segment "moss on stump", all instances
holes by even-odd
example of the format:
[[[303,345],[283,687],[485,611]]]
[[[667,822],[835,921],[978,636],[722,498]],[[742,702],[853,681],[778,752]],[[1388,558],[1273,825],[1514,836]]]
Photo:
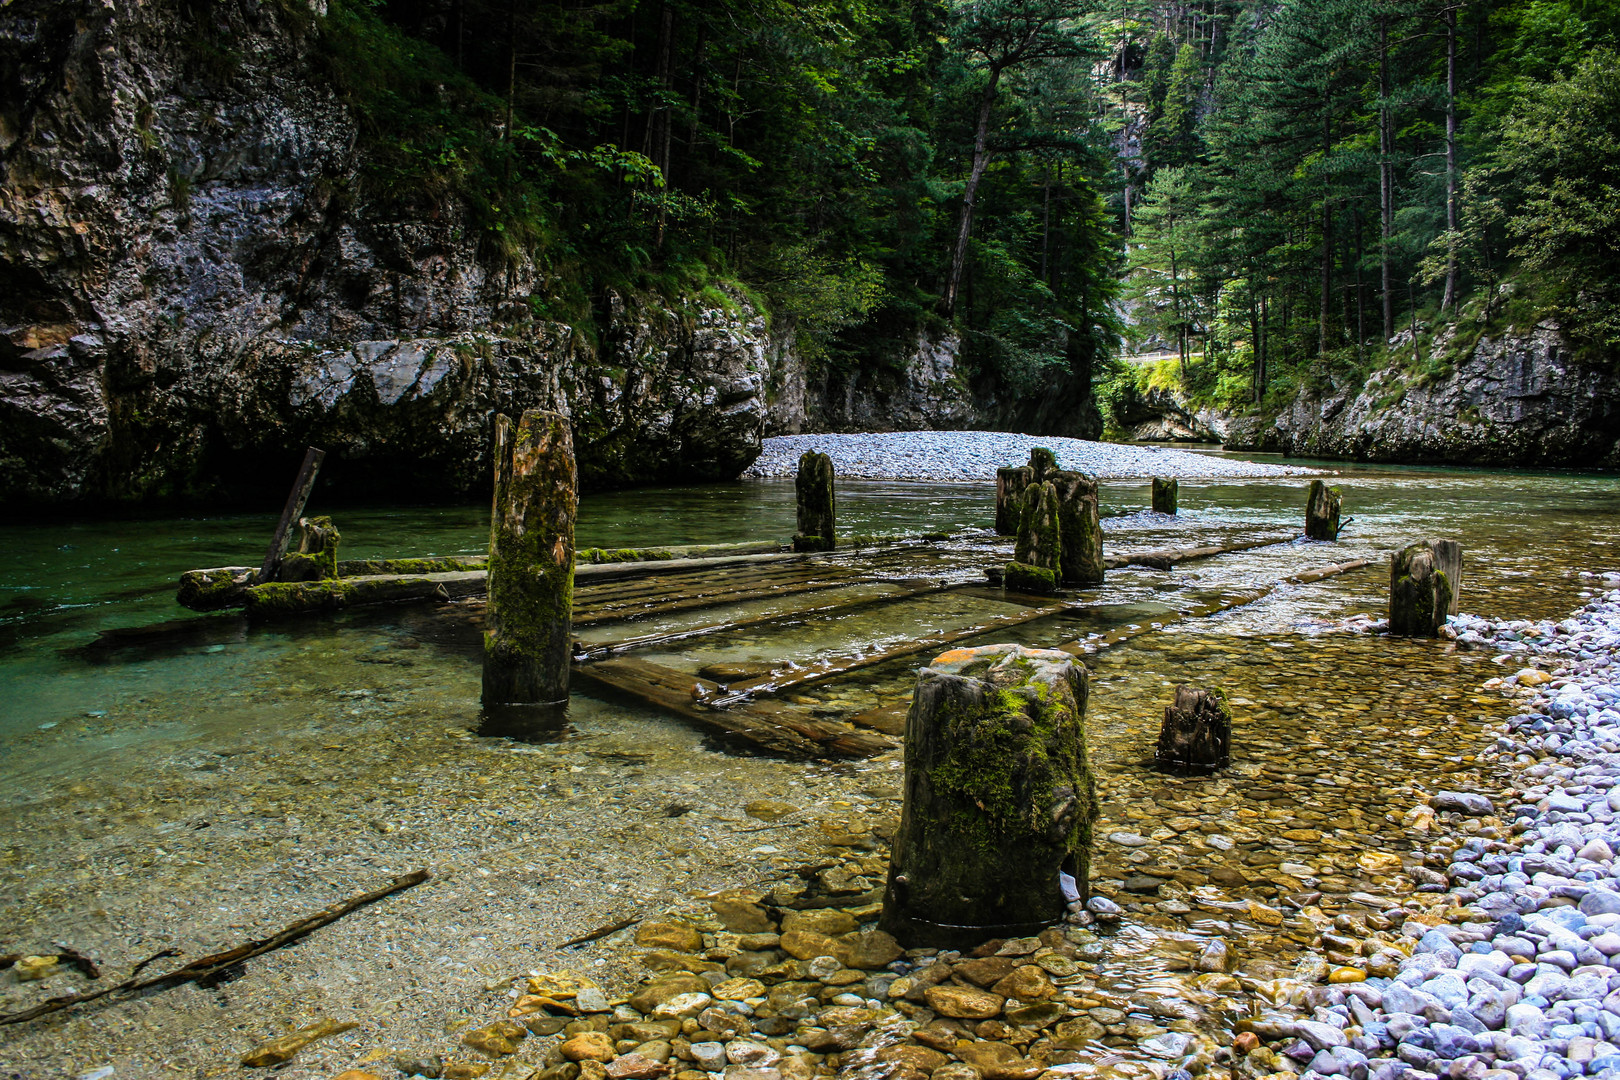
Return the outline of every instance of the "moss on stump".
[[[568,419],[558,413],[529,409],[514,428],[507,416],[495,417],[495,489],[492,513],[482,699],[486,705],[560,702],[568,698],[574,565],[574,530],[577,513],[577,471]]]
[[[1013,536],[1017,533],[1021,509],[1023,493],[1033,481],[1033,470],[1028,466],[998,468],[997,473],[995,531],[997,535]]]
[[[1056,485],[1048,483],[1033,483],[1023,494],[1020,509],[1019,525],[1014,547],[1014,562],[1046,569],[1057,579],[1061,578],[1061,527],[1059,519],[1060,500]]]
[[[1015,561],[1005,564],[1002,583],[1007,590],[1038,595],[1049,595],[1055,592],[1057,587],[1057,576],[1049,569],[1020,562]]]
[[[794,550],[799,551],[827,551],[835,548],[835,479],[832,461],[828,455],[814,451],[807,451],[801,457],[795,482],[797,501],[797,532],[794,538]]]
[[[1059,921],[1066,911],[1058,873],[1067,867],[1086,896],[1093,822],[1098,808],[1085,734],[1086,670],[1067,654],[1010,645],[947,651],[919,674],[907,722],[903,813],[892,856],[880,926],[909,947],[965,947],[993,937],[1026,936]]]

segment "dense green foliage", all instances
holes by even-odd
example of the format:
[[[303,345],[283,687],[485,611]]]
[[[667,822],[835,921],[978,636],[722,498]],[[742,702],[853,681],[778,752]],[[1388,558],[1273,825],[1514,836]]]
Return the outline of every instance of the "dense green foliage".
[[[1620,125],[1620,4],[1613,0],[1234,0],[1127,3],[1119,11],[1112,108],[1137,155],[1123,157],[1113,202],[1129,219],[1127,292],[1135,337],[1177,353],[1183,385],[1197,396],[1226,402],[1285,401],[1301,382],[1393,361],[1437,371],[1481,335],[1552,314],[1591,356],[1609,356],[1620,343]],[[1154,376],[1140,369],[1123,378],[1140,384]]]
[[[772,317],[792,328],[811,357],[836,366],[872,363],[888,341],[954,323],[980,368],[1023,388],[1049,366],[1085,372],[1114,345],[1118,234],[1098,190],[1113,168],[1108,127],[1088,66],[1100,51],[1080,0],[800,0],[333,0],[319,32],[332,76],[364,118],[370,153],[361,196],[405,214],[437,217],[464,206],[493,260],[534,261],[545,276],[531,303],[535,315],[588,325],[610,288],[688,295],[731,282],[762,298]]]

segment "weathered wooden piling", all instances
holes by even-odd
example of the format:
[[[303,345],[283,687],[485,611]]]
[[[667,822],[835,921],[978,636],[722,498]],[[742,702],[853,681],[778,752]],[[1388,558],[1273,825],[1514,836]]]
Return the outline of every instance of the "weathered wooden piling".
[[[1462,571],[1462,550],[1457,541],[1431,539],[1413,544],[1391,555],[1389,618],[1389,633],[1393,636],[1420,637],[1436,637],[1449,614],[1457,613]]]
[[[797,532],[792,543],[795,551],[829,551],[835,548],[835,491],[833,463],[828,455],[814,451],[808,451],[801,455],[795,483],[797,502]]]
[[[567,699],[571,649],[571,622],[574,576],[574,530],[577,511],[577,473],[568,418],[553,411],[527,410],[515,428],[504,414],[495,418],[495,487],[492,511],[482,695],[484,704],[555,703]]]
[[[1105,567],[1102,546],[1098,485],[1094,477],[1075,471],[1056,471],[1049,476],[1047,483],[1055,489],[1059,506],[1060,563],[1059,578],[1064,584],[1100,585],[1104,580]]]
[[[276,574],[277,581],[285,582],[305,582],[337,577],[337,554],[341,536],[330,517],[299,518],[300,538],[298,551],[283,556]]]
[[[1036,594],[1049,594],[1055,591],[1061,576],[1062,534],[1060,520],[1060,501],[1056,485],[1050,482],[1033,484],[1025,490],[1020,507],[1020,521],[1014,549],[1014,560],[1004,568],[1004,586],[1011,590]]]
[[[1036,447],[1031,450],[1029,465],[1032,471],[1033,482],[1039,483],[1049,479],[1051,475],[1060,470],[1054,452],[1045,447]]]
[[[1177,687],[1173,704],[1166,706],[1155,755],[1158,767],[1172,771],[1191,774],[1211,772],[1229,765],[1232,717],[1224,695],[1220,691],[1182,685]]]
[[[325,455],[325,451],[314,447],[308,447],[304,458],[260,570],[255,580],[262,583],[274,581],[279,564],[286,550],[290,530],[293,524],[301,518]]]
[[[1085,736],[1086,670],[1065,653],[1004,644],[945,652],[920,672],[906,721],[903,811],[893,848],[880,926],[909,947],[964,948],[994,937],[1028,936],[1061,920],[1066,909],[1058,873],[1068,865],[1083,896],[1087,895],[1092,826],[1098,807]]]
[[[1021,513],[1022,495],[1033,481],[1033,469],[1027,466],[1001,468],[997,469],[997,483],[995,531],[998,535],[1011,536],[1016,535]]]
[[[1178,505],[1178,480],[1174,478],[1153,477],[1152,481],[1151,506],[1153,511],[1168,515],[1176,515]]]
[[[1314,540],[1336,541],[1340,528],[1341,494],[1337,488],[1330,488],[1320,478],[1311,482],[1307,498],[1305,531],[1307,538]]]

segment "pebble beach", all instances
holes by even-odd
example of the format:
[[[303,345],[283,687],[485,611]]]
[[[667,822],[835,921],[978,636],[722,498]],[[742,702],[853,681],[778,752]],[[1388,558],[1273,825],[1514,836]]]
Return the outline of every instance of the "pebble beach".
[[[995,479],[997,468],[1024,464],[1035,447],[1051,448],[1063,468],[1081,471],[1103,479],[1146,479],[1158,475],[1185,479],[1282,477],[1312,475],[1318,470],[1295,466],[1260,463],[1174,449],[1004,432],[970,431],[912,431],[880,433],[795,435],[765,438],[762,454],[743,475],[752,478],[790,477],[796,474],[800,455],[809,450],[829,454],[838,477],[976,482]]]

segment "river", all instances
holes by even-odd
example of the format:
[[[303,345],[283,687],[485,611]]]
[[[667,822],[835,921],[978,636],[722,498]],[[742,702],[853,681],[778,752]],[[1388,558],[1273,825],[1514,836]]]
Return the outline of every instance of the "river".
[[[570,964],[609,985],[629,985],[638,968],[623,938],[560,956],[556,942],[627,915],[706,910],[705,892],[775,882],[832,851],[881,882],[882,836],[898,809],[899,755],[855,763],[801,763],[736,752],[683,723],[646,709],[577,692],[563,734],[532,743],[479,735],[477,626],[423,607],[359,611],[256,628],[228,614],[199,620],[173,603],[173,580],[186,568],[257,562],[274,521],[270,515],[185,515],[0,527],[0,953],[49,951],[59,941],[96,956],[112,975],[164,948],[193,957],[254,937],[404,870],[431,867],[435,881],[247,965],[240,978],[62,1014],[0,1033],[0,1062],[16,1076],[61,1076],[113,1064],[118,1076],[211,1075],[289,1025],[335,1015],[361,1027],[306,1051],[282,1076],[329,1075],[377,1051],[448,1049],[453,1031],[503,1002],[509,975]],[[1093,882],[1135,908],[1122,929],[1101,938],[1087,990],[1098,1003],[1098,1060],[1128,1076],[1144,1029],[1102,1022],[1157,994],[1199,1001],[1198,1019],[1169,1021],[1220,1036],[1243,1001],[1188,987],[1188,956],[1213,936],[1229,939],[1250,982],[1284,976],[1321,923],[1360,892],[1389,896],[1428,841],[1401,818],[1438,786],[1491,786],[1480,752],[1509,703],[1479,684],[1505,671],[1496,654],[1334,630],[1340,619],[1383,610],[1389,549],[1422,536],[1456,537],[1465,547],[1463,610],[1496,618],[1558,618],[1594,588],[1580,572],[1620,567],[1620,480],[1610,476],[1345,467],[1334,469],[1351,522],[1338,545],[1285,543],[1160,571],[1116,570],[1083,610],[1020,626],[1003,637],[1040,646],[1072,641],[1327,563],[1371,557],[1368,569],[1277,592],[1214,618],[1187,620],[1094,656],[1089,733],[1104,804]],[[610,547],[788,538],[794,525],[791,481],[593,495],[581,501],[578,544]],[[1146,514],[1147,484],[1106,483],[1102,494],[1109,547],[1128,549],[1294,530],[1302,519],[1303,481],[1183,482],[1178,519]],[[820,657],[963,624],[996,604],[943,592],[932,598],[670,646],[656,657],[672,666]],[[839,484],[840,529],[860,533],[982,530],[993,521],[992,493],[978,486],[849,481]],[[343,533],[342,557],[480,553],[487,543],[487,507],[326,507]],[[1235,709],[1234,768],[1207,780],[1168,778],[1146,767],[1161,711],[1178,681],[1223,686]],[[909,658],[809,691],[805,703],[835,716],[903,702],[918,660]],[[914,574],[965,581],[995,560],[979,538],[900,558]],[[68,972],[34,985],[0,979],[0,1012],[85,985]],[[180,632],[98,647],[97,632],[191,618]],[[797,808],[777,824],[744,810],[761,799]],[[765,599],[732,614],[780,611],[798,601]]]

